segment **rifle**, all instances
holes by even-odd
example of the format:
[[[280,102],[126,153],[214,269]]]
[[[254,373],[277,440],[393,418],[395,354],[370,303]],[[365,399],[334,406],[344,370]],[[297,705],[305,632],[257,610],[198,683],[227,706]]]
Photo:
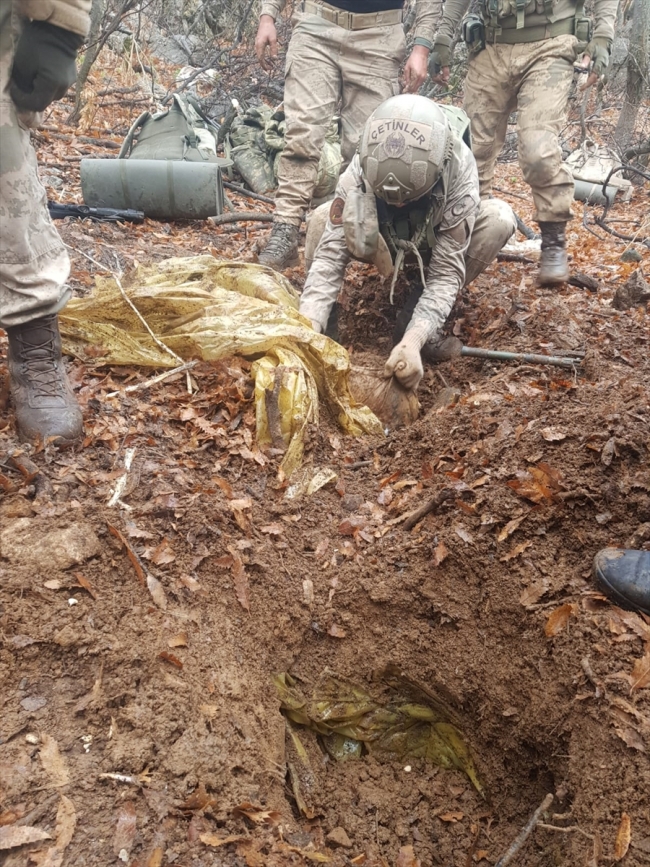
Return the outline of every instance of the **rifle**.
[[[95,208],[84,205],[70,204],[65,204],[48,201],[48,209],[52,219],[62,219],[68,217],[83,219],[90,219],[102,222],[118,222],[122,221],[140,224],[144,222],[144,212],[130,209],[123,210],[108,208]]]

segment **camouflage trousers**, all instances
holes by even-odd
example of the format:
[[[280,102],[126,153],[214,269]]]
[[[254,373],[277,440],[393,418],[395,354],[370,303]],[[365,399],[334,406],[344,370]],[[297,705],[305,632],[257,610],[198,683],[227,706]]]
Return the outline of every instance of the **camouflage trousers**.
[[[12,64],[14,39],[18,32],[16,20],[12,20],[12,0],[0,0],[0,314],[0,326],[6,327],[17,325],[58,311],[65,305],[70,294],[65,285],[69,272],[69,259],[65,248],[49,216],[46,192],[38,177],[36,155],[30,140],[29,128],[40,123],[40,114],[19,115],[7,91]]]
[[[299,14],[294,17],[294,28],[287,55],[285,75],[284,106],[286,121],[286,143],[278,164],[278,189],[276,195],[275,217],[277,221],[298,226],[312,199],[322,147],[332,119],[340,105],[341,129],[341,146],[344,170],[354,154],[364,125],[368,117],[382,101],[399,93],[399,69],[407,51],[402,23],[350,31],[313,15]]]
[[[465,84],[465,109],[471,120],[472,148],[477,163],[482,197],[490,196],[496,161],[505,140],[509,115],[517,110],[517,137],[519,162],[525,179],[531,188],[536,210],[535,221],[565,221],[571,218],[574,184],[571,172],[563,162],[558,134],[566,121],[568,96],[573,77],[573,65],[578,55],[578,46],[584,45],[571,35],[563,35],[541,41],[514,45],[504,44],[489,45],[470,60]]]

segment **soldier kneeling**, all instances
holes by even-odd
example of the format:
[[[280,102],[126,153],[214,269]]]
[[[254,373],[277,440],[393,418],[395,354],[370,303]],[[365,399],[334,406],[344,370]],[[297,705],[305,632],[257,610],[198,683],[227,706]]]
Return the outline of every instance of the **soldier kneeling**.
[[[305,251],[308,273],[300,303],[300,312],[311,320],[316,331],[324,332],[343,283],[347,265],[353,258],[374,263],[384,276],[392,275],[391,295],[405,257],[414,257],[419,265],[423,290],[401,340],[394,348],[385,364],[385,377],[394,376],[407,389],[416,389],[423,375],[421,350],[435,347],[461,287],[468,284],[489,265],[516,230],[515,217],[509,205],[497,199],[480,200],[477,167],[468,144],[467,118],[460,110],[438,105],[423,96],[405,94],[387,99],[372,114],[364,127],[358,152],[340,178],[333,201],[316,210],[309,224]]]

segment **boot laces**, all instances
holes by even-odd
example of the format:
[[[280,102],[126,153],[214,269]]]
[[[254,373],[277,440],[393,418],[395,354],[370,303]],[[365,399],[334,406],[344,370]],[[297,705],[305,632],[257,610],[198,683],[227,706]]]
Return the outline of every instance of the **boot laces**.
[[[57,397],[62,395],[64,391],[63,384],[58,368],[58,363],[55,342],[55,334],[48,330],[48,337],[38,342],[34,342],[33,335],[31,340],[27,340],[22,335],[18,336],[21,350],[20,355],[22,373],[28,378],[36,397]]]
[[[274,226],[270,237],[264,252],[273,255],[282,255],[288,252],[294,246],[296,231],[294,226],[289,224],[279,223]]]

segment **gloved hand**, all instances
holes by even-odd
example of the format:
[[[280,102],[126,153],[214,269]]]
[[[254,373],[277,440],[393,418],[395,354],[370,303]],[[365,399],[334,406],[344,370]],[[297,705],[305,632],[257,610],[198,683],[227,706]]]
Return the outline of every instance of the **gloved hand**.
[[[401,342],[394,347],[385,365],[384,372],[384,377],[389,378],[394,375],[404,388],[412,390],[416,389],[424,373],[420,352],[422,347],[429,337],[430,328],[428,323],[419,321],[412,324],[405,334]]]
[[[431,59],[434,66],[434,74],[431,79],[440,84],[445,84],[449,81],[452,58],[451,46],[447,42],[445,37],[445,41],[435,41],[433,47],[431,54]]]
[[[62,98],[76,79],[76,60],[77,52],[84,40],[82,36],[43,21],[31,21],[25,23],[16,48],[10,83],[10,95],[18,109],[23,111],[42,112],[55,100]]]
[[[584,55],[588,55],[591,59],[592,65],[592,73],[600,77],[604,75],[609,65],[612,41],[611,39],[604,37],[593,37],[584,50]]]

